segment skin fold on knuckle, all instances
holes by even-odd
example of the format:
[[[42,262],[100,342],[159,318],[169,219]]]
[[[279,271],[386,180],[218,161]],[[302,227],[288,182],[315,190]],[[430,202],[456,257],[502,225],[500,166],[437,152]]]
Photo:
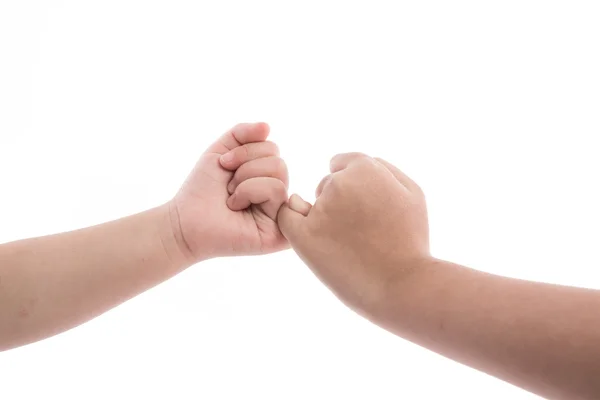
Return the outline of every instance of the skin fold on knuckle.
[[[237,158],[237,162],[241,164],[248,161],[251,155],[249,149],[249,145],[243,145],[238,148],[237,153],[238,151]]]

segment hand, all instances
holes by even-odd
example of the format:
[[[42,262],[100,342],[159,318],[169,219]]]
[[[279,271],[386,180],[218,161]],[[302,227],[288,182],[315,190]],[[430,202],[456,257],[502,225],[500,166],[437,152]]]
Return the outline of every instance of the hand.
[[[336,155],[331,161],[331,174],[323,179],[317,189],[317,199],[313,207],[296,195],[291,196],[289,203],[281,208],[278,217],[280,229],[298,254],[313,271],[346,305],[362,314],[372,314],[385,299],[391,283],[402,279],[415,267],[430,257],[427,213],[424,196],[418,185],[392,165],[381,159],[376,159],[357,153]]]
[[[193,263],[209,258],[223,256],[264,254],[284,249],[288,246],[276,223],[277,212],[287,198],[288,175],[286,167],[275,144],[266,140],[269,133],[269,125],[262,123],[236,125],[206,150],[180,190],[170,204],[171,216],[182,251]]]

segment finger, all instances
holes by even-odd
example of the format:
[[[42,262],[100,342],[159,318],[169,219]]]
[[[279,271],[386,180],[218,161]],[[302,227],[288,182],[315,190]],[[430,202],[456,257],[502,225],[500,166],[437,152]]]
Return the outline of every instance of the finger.
[[[238,168],[228,186],[228,191],[230,194],[234,193],[239,184],[249,179],[260,177],[271,177],[281,180],[287,189],[288,183],[288,170],[286,164],[281,158],[273,156],[253,160],[242,165]]]
[[[221,156],[220,161],[222,166],[226,169],[231,170],[235,170],[245,163],[260,158],[274,156],[279,156],[279,149],[275,143],[268,141],[264,141],[264,142],[250,143],[237,147]]]
[[[303,199],[297,194],[292,194],[288,202],[288,206],[293,210],[307,217],[312,208],[311,204]]]
[[[276,178],[264,177],[259,177],[244,181],[238,186],[236,190],[229,198],[227,202],[230,209],[234,211],[238,211],[246,209],[252,204],[260,205],[267,216],[275,220],[279,209],[283,203],[287,200],[287,189],[282,181]]]
[[[224,154],[242,145],[249,143],[265,141],[269,134],[270,129],[267,123],[261,122],[256,123],[245,123],[239,124],[234,127],[221,136],[215,143],[208,148],[207,152],[211,153]]]
[[[332,178],[333,178],[332,174],[329,174],[322,179],[317,188],[315,193],[317,198],[321,196],[322,193],[326,186],[330,183]]]
[[[352,163],[360,159],[369,158],[368,156],[362,153],[356,152],[352,152],[350,153],[345,153],[339,154],[333,157],[330,162],[330,172],[333,173],[340,171],[348,167]]]
[[[381,164],[389,170],[399,182],[403,184],[409,191],[414,192],[421,192],[421,188],[409,177],[399,169],[392,164],[380,158],[375,158],[375,160]]]
[[[280,230],[293,247],[299,243],[306,235],[303,234],[305,227],[306,218],[302,213],[298,212],[291,208],[289,203],[284,203],[280,208],[277,217],[277,222]]]

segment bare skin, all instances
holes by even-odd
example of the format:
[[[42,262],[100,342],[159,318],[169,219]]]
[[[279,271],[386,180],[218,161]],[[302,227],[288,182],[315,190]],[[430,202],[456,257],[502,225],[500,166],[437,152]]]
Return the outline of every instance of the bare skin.
[[[218,139],[202,156],[177,195],[165,205],[119,220],[77,231],[0,245],[0,351],[30,343],[63,332],[95,317],[184,270],[191,265],[213,257],[265,254],[289,247],[275,221],[277,211],[287,198],[288,176],[286,166],[278,156],[278,147],[266,140],[270,128],[264,123],[238,125]]]
[[[356,153],[338,155],[331,160],[331,173],[319,184],[314,207],[295,194],[280,210],[278,220],[281,230],[297,253],[312,270],[345,304],[373,322],[400,336],[443,355],[550,399],[599,399],[600,392],[600,291],[538,283],[496,276],[433,258],[430,253],[427,214],[424,196],[417,184],[388,162]]]

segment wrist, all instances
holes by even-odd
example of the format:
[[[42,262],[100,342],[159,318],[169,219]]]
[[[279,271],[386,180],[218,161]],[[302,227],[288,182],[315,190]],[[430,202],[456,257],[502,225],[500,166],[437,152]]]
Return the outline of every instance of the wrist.
[[[172,201],[158,207],[158,222],[157,222],[161,243],[164,251],[172,266],[177,268],[184,269],[195,263],[196,261],[185,240],[182,233],[179,217],[176,206]]]
[[[435,341],[438,334],[442,334],[445,328],[461,314],[468,313],[469,307],[475,306],[478,299],[468,293],[478,291],[484,281],[481,279],[489,275],[449,262],[431,257],[427,257],[419,260],[415,260],[410,274],[405,275],[398,279],[391,280],[387,291],[386,300],[376,316],[376,323],[386,329],[408,340],[425,345],[429,345],[431,340]]]
[[[423,301],[436,287],[435,282],[438,270],[443,269],[445,262],[428,256],[407,259],[391,260],[394,265],[389,268],[396,272],[387,279],[383,287],[382,292],[370,318],[376,323],[387,329],[392,327],[405,326],[411,323],[418,314],[425,311],[421,309],[424,305]]]

